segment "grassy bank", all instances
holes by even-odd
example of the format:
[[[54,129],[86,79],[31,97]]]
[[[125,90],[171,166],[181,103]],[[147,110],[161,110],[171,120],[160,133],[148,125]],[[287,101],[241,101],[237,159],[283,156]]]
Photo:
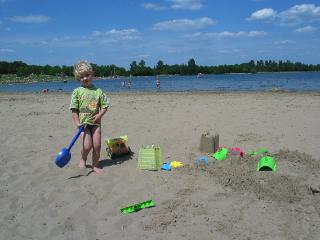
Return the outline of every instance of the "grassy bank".
[[[13,83],[23,83],[40,82],[44,82],[61,81],[65,81],[74,80],[74,78],[72,77],[66,77],[47,75],[42,75],[32,74],[28,76],[24,77],[17,76],[16,74],[1,74],[0,77],[0,83],[4,84]]]

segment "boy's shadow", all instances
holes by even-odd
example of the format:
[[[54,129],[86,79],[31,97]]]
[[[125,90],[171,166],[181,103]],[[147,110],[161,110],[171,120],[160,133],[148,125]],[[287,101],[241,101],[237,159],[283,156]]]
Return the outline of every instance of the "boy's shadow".
[[[121,164],[124,162],[129,160],[133,158],[134,152],[131,152],[130,154],[114,157],[110,159],[107,158],[107,159],[100,160],[98,164],[98,167],[102,169],[109,166]],[[74,176],[69,177],[68,179],[70,179],[79,178],[85,176],[89,176],[92,172],[93,174],[93,169],[88,172],[85,170],[89,168],[90,170],[92,167],[92,166],[88,164],[86,164],[86,168],[80,171],[85,171],[81,173]]]
[[[134,154],[134,152],[132,152],[129,154],[119,156],[115,156],[111,158],[104,159],[99,161],[98,166],[98,167],[104,169],[102,168],[108,167],[114,165],[118,165],[133,158]]]

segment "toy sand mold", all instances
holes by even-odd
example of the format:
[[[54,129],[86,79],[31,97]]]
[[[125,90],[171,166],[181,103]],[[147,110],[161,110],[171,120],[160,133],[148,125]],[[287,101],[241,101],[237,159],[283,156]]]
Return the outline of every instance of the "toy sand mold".
[[[222,161],[225,160],[228,154],[228,149],[223,147],[221,148],[216,152],[211,155],[214,158],[218,161]]]
[[[144,170],[160,170],[163,163],[162,152],[161,148],[160,147],[156,147],[153,145],[151,146],[141,147],[139,151],[138,162],[138,168]]]
[[[271,157],[267,156],[263,157],[259,160],[257,167],[257,171],[276,171],[276,164],[275,160]]]

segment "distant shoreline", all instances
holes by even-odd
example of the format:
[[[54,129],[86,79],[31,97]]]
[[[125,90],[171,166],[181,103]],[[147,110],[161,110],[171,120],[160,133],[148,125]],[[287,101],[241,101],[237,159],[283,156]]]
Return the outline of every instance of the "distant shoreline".
[[[47,75],[36,75],[25,77],[17,77],[16,74],[3,74],[1,75],[0,76],[0,84],[25,84],[30,83],[51,82],[52,82],[75,81],[74,77],[68,76],[64,77]],[[232,73],[210,74],[202,74],[203,78],[207,75],[244,75],[261,74],[288,73],[317,73],[320,71],[283,71],[281,72],[268,72],[246,73]],[[118,76],[118,77],[114,79],[110,77],[98,77],[95,79],[99,80],[108,79],[118,80],[130,78],[129,76]],[[168,77],[183,76],[179,74],[169,74],[165,75],[161,74],[163,75],[151,76],[153,75],[147,76],[142,76],[145,77]],[[198,75],[182,75],[185,76],[194,76],[196,77]],[[143,77],[141,76],[132,76],[133,79],[137,77]]]
[[[74,77],[65,77],[46,75],[31,75],[27,77],[19,77],[15,74],[4,74],[0,75],[0,84],[23,84],[30,83],[49,82],[58,82],[69,81],[74,80]]]

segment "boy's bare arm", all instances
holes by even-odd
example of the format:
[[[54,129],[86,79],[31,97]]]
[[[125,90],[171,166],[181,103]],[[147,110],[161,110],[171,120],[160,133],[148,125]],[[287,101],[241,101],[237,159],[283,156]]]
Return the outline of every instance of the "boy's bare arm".
[[[73,121],[77,127],[80,127],[81,126],[79,116],[79,112],[77,110],[73,109],[72,110],[72,117]]]
[[[93,123],[100,123],[101,120],[104,114],[107,112],[108,108],[103,108],[99,111],[100,112],[96,114],[93,118]]]

